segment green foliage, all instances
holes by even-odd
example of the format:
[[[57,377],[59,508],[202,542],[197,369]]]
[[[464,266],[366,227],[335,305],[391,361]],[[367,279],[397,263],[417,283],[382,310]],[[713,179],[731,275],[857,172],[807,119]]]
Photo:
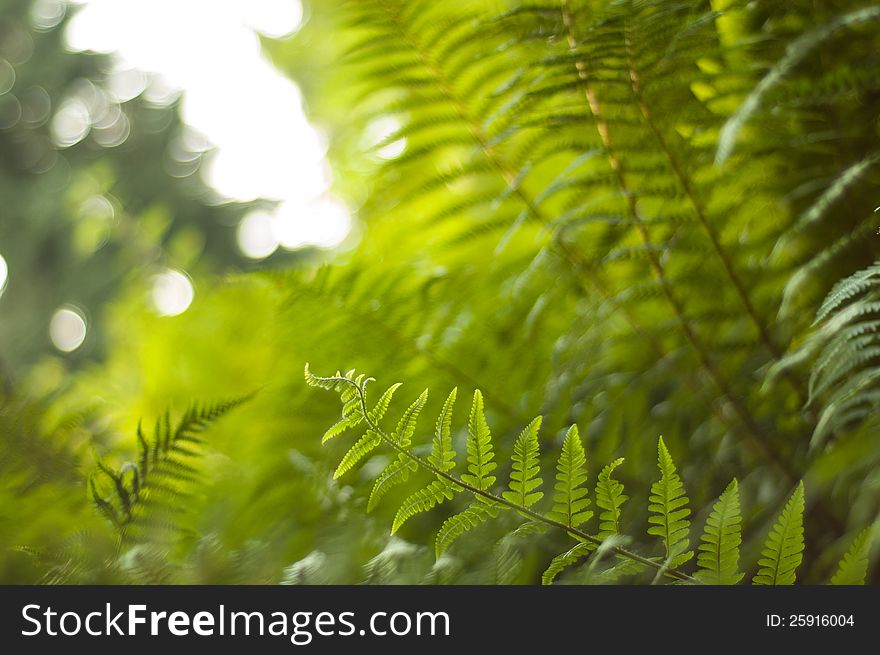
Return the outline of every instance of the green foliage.
[[[869,559],[873,535],[873,528],[865,528],[855,539],[840,562],[837,570],[831,580],[831,585],[864,585],[869,563]]]
[[[545,585],[551,585],[559,575],[567,568],[573,566],[584,558],[589,556],[596,548],[596,545],[592,543],[578,543],[569,550],[553,558],[553,559],[542,575],[541,582]]]
[[[529,423],[523,430],[514,444],[512,457],[513,463],[509,486],[509,490],[503,492],[502,498],[523,508],[530,507],[540,500],[544,494],[536,489],[542,485],[543,481],[539,476],[540,467],[538,453],[539,449],[538,434],[542,420],[539,416]]]
[[[457,395],[457,389],[453,388],[446,400],[441,413],[437,421],[436,431],[431,454],[429,458],[429,463],[442,472],[447,472],[455,467],[455,458],[456,454],[453,448],[451,437],[452,421],[452,411]]]
[[[658,462],[661,478],[651,486],[649,511],[654,514],[648,518],[651,526],[648,530],[648,534],[661,537],[665,548],[665,556],[670,566],[676,567],[689,560],[693,555],[693,551],[688,551],[690,523],[689,499],[685,494],[683,483],[675,468],[672,458],[661,437],[658,443]]]
[[[394,519],[391,530],[392,534],[396,533],[405,521],[420,513],[426,512],[447,500],[451,500],[457,490],[449,480],[442,479],[433,481],[427,486],[415,492],[403,501]]]
[[[1,132],[3,196],[15,205],[0,251],[22,224],[38,232],[50,217],[70,215],[74,222],[8,257],[13,285],[1,298],[4,315],[27,308],[33,289],[53,304],[60,271],[92,270],[61,259],[33,285],[19,286],[23,261],[47,265],[50,253],[66,252],[79,207],[94,194],[113,201],[119,220],[112,239],[89,260],[103,273],[131,272],[103,288],[83,289],[80,299],[119,294],[91,323],[107,336],[105,358],[71,376],[77,357],[57,356],[19,375],[20,361],[11,362],[13,391],[41,398],[56,393],[33,431],[45,437],[40,457],[22,457],[17,428],[4,433],[0,453],[0,542],[103,555],[77,471],[90,465],[93,450],[106,462],[124,460],[130,444],[114,432],[198,394],[225,398],[231,387],[265,389],[250,412],[225,419],[172,535],[144,535],[113,570],[93,577],[64,570],[58,561],[23,568],[21,551],[2,562],[5,579],[162,580],[168,582],[680,582],[728,580],[760,567],[746,558],[758,551],[787,493],[807,480],[810,503],[803,505],[804,542],[812,546],[797,570],[798,582],[827,582],[834,544],[847,543],[874,520],[880,499],[876,384],[876,191],[880,184],[875,123],[880,110],[880,23],[864,2],[324,0],[306,3],[308,19],[293,38],[262,43],[274,63],[298,82],[306,108],[327,137],[334,191],[355,217],[350,241],[335,252],[307,248],[288,254],[288,268],[220,280],[210,276],[234,255],[225,251],[242,207],[207,207],[169,183],[162,162],[167,143],[96,150],[86,143],[56,154],[72,166],[63,194],[45,191],[54,175],[10,172],[41,144],[48,124]],[[205,251],[218,260],[196,271],[197,301],[180,317],[155,317],[145,302],[141,275],[157,263],[186,268],[165,249],[179,221],[159,238],[142,238],[157,214],[199,224],[209,238]],[[410,413],[391,389],[364,406],[369,379],[341,375],[323,383],[344,393],[342,414],[297,382],[305,359],[331,371],[342,360],[362,370],[395,371],[419,389],[478,389],[467,426],[457,425],[450,399],[416,399]],[[40,41],[32,60],[56,74],[16,71],[24,88],[66,89],[60,43]],[[11,360],[46,331],[17,321],[0,326]],[[66,409],[96,406],[96,415],[70,432],[53,430]],[[343,477],[332,479],[347,450],[373,429]],[[138,118],[174,113],[130,102],[135,136]],[[662,434],[679,467],[654,452],[654,435]],[[733,476],[742,513],[739,533],[730,489],[717,497]],[[517,438],[535,415],[543,418],[538,439]],[[113,498],[114,481],[99,472],[103,498]],[[388,529],[405,498],[408,505],[392,538]],[[703,534],[698,547],[688,543],[689,521]],[[439,419],[419,429],[421,411]],[[697,547],[695,559],[670,563]]]
[[[491,433],[484,414],[482,392],[475,390],[468,423],[467,456],[467,467],[468,473],[462,475],[463,481],[483,491],[487,491],[495,482],[497,478],[490,474],[497,468],[497,464],[493,461],[495,457],[491,439]]]
[[[593,515],[592,511],[586,510],[590,502],[585,484],[587,480],[586,463],[586,458],[577,428],[574,424],[568,431],[565,437],[557,465],[557,472],[554,499],[554,505],[549,515],[554,519],[567,526],[578,527],[590,520]]]
[[[138,457],[137,462],[127,462],[117,470],[99,460],[96,474],[90,479],[91,497],[97,509],[118,529],[123,542],[137,541],[143,529],[174,529],[176,525],[167,518],[186,510],[187,488],[199,482],[198,471],[193,465],[193,460],[198,457],[204,441],[201,434],[225,414],[247,401],[248,397],[243,398],[203,405],[194,405],[187,410],[176,425],[172,425],[170,410],[166,410],[163,417],[156,420],[152,436],[146,438],[140,422],[137,429]],[[102,486],[109,487],[109,494],[100,490]]]
[[[723,585],[737,584],[745,575],[738,571],[739,558],[742,535],[738,482],[734,478],[713,506],[701,539],[697,563],[700,569],[695,576],[706,584]]]
[[[829,293],[817,311],[814,330],[797,350],[779,364],[776,370],[783,370],[809,358],[814,358],[809,381],[809,402],[822,409],[810,443],[815,448],[821,446],[830,436],[845,432],[847,428],[871,418],[880,398],[880,367],[876,364],[880,358],[880,264],[875,264],[838,282]]]
[[[624,485],[612,477],[614,470],[624,462],[624,458],[618,458],[604,467],[600,473],[596,485],[596,504],[601,510],[599,517],[599,535],[602,540],[620,533],[621,506],[629,499],[623,492]]]
[[[472,502],[465,510],[446,519],[438,531],[435,542],[435,556],[439,559],[450,546],[467,532],[477,527],[497,515],[497,509],[493,504],[484,502]]]
[[[619,545],[623,486],[610,476],[623,460],[617,459],[602,470],[597,485],[597,504],[602,510],[599,536],[585,532],[579,527],[590,519],[590,513],[584,511],[590,500],[584,486],[586,457],[577,430],[573,425],[566,434],[559,459],[556,491],[549,512],[542,509],[540,492],[535,491],[541,482],[538,433],[542,421],[536,417],[521,432],[513,446],[510,487],[499,495],[478,467],[486,463],[490,436],[480,392],[476,392],[469,422],[471,472],[458,478],[451,472],[455,467],[454,458],[437,457],[438,448],[452,431],[450,412],[455,393],[451,393],[442,407],[430,459],[423,459],[414,452],[420,445],[401,441],[370,418],[366,393],[368,378],[353,371],[329,377],[315,376],[306,364],[305,378],[308,385],[337,391],[344,403],[350,402],[352,390],[360,400],[358,405],[369,430],[387,447],[434,477],[403,500],[394,518],[390,532],[395,535],[409,518],[434,509],[465,491],[472,499],[466,508],[444,520],[435,538],[435,554],[439,562],[454,542],[503,513],[512,513],[526,520],[496,543],[497,580],[515,582],[523,562],[514,543],[557,529],[577,543],[552,559],[542,575],[543,584],[551,584],[566,570],[591,557],[585,573],[595,575],[594,567],[609,550],[617,561],[603,571],[609,579],[640,574],[646,566],[678,583],[737,584],[745,575],[738,570],[742,541],[742,521],[737,480],[733,479],[712,507],[704,528],[695,574],[682,569],[694,555],[689,546],[690,511],[684,486],[662,437],[658,441],[657,453],[661,478],[652,485],[649,500],[649,535],[661,537],[666,551],[663,558],[644,557]],[[804,485],[800,483],[788,501],[767,538],[754,584],[793,584],[804,553]],[[864,578],[868,563],[869,532],[863,532],[847,553],[833,581],[844,584]],[[417,403],[423,405],[428,392],[423,392]]]
[[[804,509],[804,487],[801,481],[794,491],[773,526],[767,538],[758,563],[760,567],[753,581],[755,585],[793,585],[796,579],[796,571],[803,559],[804,541],[803,515]]]

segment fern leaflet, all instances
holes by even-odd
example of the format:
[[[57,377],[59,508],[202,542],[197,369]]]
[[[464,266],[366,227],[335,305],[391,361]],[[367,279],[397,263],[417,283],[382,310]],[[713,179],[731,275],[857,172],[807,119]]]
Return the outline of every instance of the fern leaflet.
[[[472,406],[468,423],[467,457],[469,473],[461,475],[463,481],[483,491],[488,490],[495,483],[496,477],[491,474],[498,465],[494,462],[494,451],[492,446],[490,430],[484,414],[482,394],[478,389],[474,394]]]
[[[866,578],[872,541],[873,530],[870,526],[859,533],[840,562],[837,570],[831,580],[831,585],[864,585]]]
[[[395,534],[406,521],[416,515],[427,511],[447,500],[451,500],[457,490],[454,484],[445,479],[432,481],[428,486],[417,491],[405,499],[394,518],[391,533]]]
[[[800,482],[777,519],[769,534],[762,551],[762,557],[758,563],[760,568],[753,580],[754,585],[792,585],[796,580],[796,570],[802,561],[804,545],[803,515],[805,503],[803,482]]]
[[[401,446],[405,448],[409,446],[416,427],[416,423],[421,412],[427,402],[428,394],[427,388],[419,397],[406,411],[401,418],[395,430],[390,436]],[[371,419],[374,425],[377,421]]]
[[[690,510],[687,506],[689,500],[685,493],[684,487],[670,454],[661,436],[658,443],[658,464],[662,477],[652,485],[649,501],[649,511],[655,514],[647,519],[652,526],[648,529],[648,534],[661,537],[666,548],[666,559],[670,566],[677,567],[690,559],[693,555],[693,551],[688,551],[690,522],[688,518]]]
[[[733,479],[714,505],[706,524],[699,548],[697,563],[700,569],[695,576],[706,584],[721,585],[737,584],[745,575],[737,570],[742,539],[740,506],[737,480]]]
[[[448,549],[451,544],[466,533],[497,515],[497,508],[492,504],[480,502],[473,502],[465,510],[446,519],[437,534],[435,541],[435,552],[437,559]]]
[[[379,502],[392,488],[407,481],[412,473],[418,469],[418,465],[411,459],[403,454],[399,454],[397,458],[387,465],[375,480],[368,502],[368,511],[372,511],[377,506]]]
[[[549,585],[567,568],[576,564],[595,550],[597,546],[591,543],[579,543],[564,553],[553,558],[550,564],[542,575],[542,584]]]
[[[587,522],[593,516],[593,512],[585,509],[591,504],[585,484],[587,480],[586,457],[577,427],[573,425],[568,431],[564,440],[561,453],[557,465],[557,471],[553,510],[549,513],[551,517],[568,526],[577,527]]]
[[[368,430],[346,453],[343,457],[335,471],[333,477],[337,479],[354,468],[366,457],[380,445],[381,439],[377,433],[372,430]]]
[[[604,467],[598,476],[596,487],[596,503],[600,510],[599,538],[603,540],[620,533],[620,527],[621,506],[629,499],[624,493],[624,485],[612,477],[614,470],[624,462],[624,458],[618,458]]]
[[[523,430],[514,443],[513,458],[513,466],[508,491],[503,492],[502,497],[510,502],[524,508],[530,507],[540,500],[544,494],[536,490],[544,482],[538,475],[540,471],[538,433],[542,420],[538,417],[530,422]]]
[[[453,388],[445,402],[440,416],[437,422],[432,451],[429,457],[429,463],[442,472],[451,471],[455,466],[455,452],[452,445],[451,432],[452,411],[457,395],[457,388]]]

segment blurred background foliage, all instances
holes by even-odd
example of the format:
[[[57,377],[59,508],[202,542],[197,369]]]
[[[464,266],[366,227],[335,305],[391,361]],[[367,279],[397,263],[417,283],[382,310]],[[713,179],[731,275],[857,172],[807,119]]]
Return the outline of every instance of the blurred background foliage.
[[[821,441],[813,437],[828,404],[808,390],[814,354],[796,356],[812,337],[815,312],[834,283],[877,260],[880,15],[866,2],[620,0],[428,2],[417,0],[326,0],[304,3],[302,26],[288,39],[262,39],[263,54],[300,86],[309,120],[325,134],[335,193],[356,217],[349,238],[333,251],[307,247],[259,259],[236,247],[236,232],[249,211],[272,201],[224,202],[196,172],[210,145],[181,120],[178,100],[157,102],[149,83],[128,99],[108,91],[109,57],[64,48],[65,18],[45,28],[28,0],[1,0],[0,21],[0,252],[9,269],[0,300],[0,361],[6,386],[0,421],[0,581],[256,583],[422,582],[535,583],[551,557],[565,548],[561,535],[520,540],[506,519],[485,525],[434,563],[430,536],[450,507],[416,519],[389,538],[393,502],[366,513],[369,482],[386,461],[381,454],[337,482],[331,476],[344,445],[320,446],[320,436],[339,412],[335,400],[302,384],[303,363],[319,374],[356,367],[386,384],[404,380],[399,406],[431,387],[427,416],[436,416],[449,388],[482,389],[502,462],[519,430],[533,415],[543,414],[542,447],[548,471],[568,425],[576,423],[584,437],[592,479],[602,464],[625,455],[619,474],[631,496],[644,501],[654,476],[657,435],[670,444],[702,525],[711,504],[735,475],[743,495],[745,561],[753,563],[773,517],[799,479],[807,485],[807,582],[825,581],[856,532],[877,520],[880,478],[874,371],[860,388],[863,411],[834,421]],[[99,459],[117,467],[136,457],[138,420],[150,424],[169,407],[177,417],[193,402],[232,398],[255,391],[254,398],[210,427],[198,461],[199,482],[182,484],[172,529],[120,547],[112,528],[92,507],[87,487]],[[181,273],[196,294],[178,315],[163,315],[150,300],[159,274]],[[90,325],[84,341],[66,354],[53,347],[49,326],[58,307],[68,307]],[[92,127],[69,146],[55,118],[72,96],[82,99]],[[643,502],[630,502],[624,525],[651,553]],[[869,368],[879,351],[855,349],[852,359]],[[575,571],[562,581],[591,582],[595,571]]]

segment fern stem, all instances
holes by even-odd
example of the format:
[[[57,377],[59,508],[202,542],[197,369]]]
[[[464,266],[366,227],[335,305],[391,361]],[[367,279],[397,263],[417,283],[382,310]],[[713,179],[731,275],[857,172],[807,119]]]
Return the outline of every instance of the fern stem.
[[[493,145],[477,119],[471,113],[454,90],[450,81],[438,63],[409,34],[408,27],[400,15],[385,2],[381,2],[382,6],[397,26],[402,37],[434,79],[443,95],[449,102],[488,161],[532,218],[542,225],[552,225],[552,220],[544,214],[533,198],[524,190],[519,182],[517,173],[504,159]],[[550,246],[572,265],[599,294],[602,298],[610,298],[610,294],[597,273],[580,255],[561,240],[553,239]],[[624,317],[634,332],[642,336],[647,335],[632,316],[629,310],[624,310]],[[662,357],[666,355],[652,337],[652,344]]]
[[[702,365],[721,392],[729,401],[751,436],[750,442],[762,455],[764,460],[769,460],[792,482],[799,480],[801,475],[791,467],[774,445],[767,434],[762,430],[744,402],[736,395],[712,359],[687,316],[681,301],[673,291],[664,266],[654,249],[652,240],[637,205],[637,196],[629,183],[623,162],[616,152],[616,148],[597,95],[591,83],[588,69],[584,61],[579,58],[575,62],[575,67],[582,84],[588,106],[606,153],[607,158],[625,198],[628,212],[643,243],[648,246],[647,255],[650,265],[656,276],[666,299],[677,319],[685,337],[697,355]],[[561,0],[561,11],[569,49],[575,52],[579,46],[574,31],[573,18],[567,0]]]
[[[664,294],[677,318],[685,337],[698,356],[702,365],[722,394],[728,400],[745,427],[748,437],[747,441],[760,456],[774,466],[793,483],[803,479],[803,473],[791,465],[776,447],[770,437],[761,427],[744,402],[733,390],[714,362],[685,314],[683,304],[673,292],[663,265],[655,251],[649,247],[647,253],[650,264],[660,282]],[[587,103],[606,152],[606,156],[614,172],[626,200],[628,211],[643,242],[648,246],[653,245],[637,205],[637,197],[628,182],[623,162],[617,154],[608,124],[604,118],[598,96],[592,86],[586,64],[579,58],[574,62],[578,76],[582,83]],[[575,53],[579,45],[574,32],[574,22],[567,0],[560,0],[562,17],[569,49]],[[844,524],[825,503],[820,500],[813,507],[829,526],[838,531],[843,530]]]
[[[764,322],[758,314],[747,290],[729,255],[722,244],[716,229],[709,220],[707,212],[681,162],[672,150],[656,121],[642,91],[641,79],[632,54],[632,43],[629,35],[628,22],[624,22],[625,50],[627,54],[627,65],[629,69],[630,85],[634,98],[641,114],[668,162],[708,239],[750,320],[756,329],[760,339],[775,361],[781,360],[783,353],[781,349],[776,343]],[[806,403],[806,396],[801,382],[791,373],[790,369],[785,369],[785,377],[798,397],[801,407]]]
[[[529,509],[465,482],[451,474],[443,471],[417,456],[390,437],[370,416],[366,403],[366,398],[362,387],[353,380],[342,376],[328,378],[339,383],[344,383],[353,387],[358,395],[361,411],[365,421],[369,428],[379,435],[383,442],[390,446],[400,454],[406,457],[425,470],[479,497],[518,512],[531,519],[562,530],[577,540],[592,543],[599,546],[603,543],[602,539],[550,518],[536,511]],[[700,584],[697,579],[674,568],[668,568],[650,559],[616,545],[611,550],[619,556],[659,570],[666,576],[679,581],[695,584]]]

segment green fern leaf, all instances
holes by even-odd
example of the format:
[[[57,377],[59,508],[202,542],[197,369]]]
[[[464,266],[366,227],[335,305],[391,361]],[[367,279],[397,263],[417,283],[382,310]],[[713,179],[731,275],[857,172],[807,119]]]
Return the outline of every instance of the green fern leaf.
[[[840,562],[837,570],[831,580],[831,585],[864,585],[868,567],[873,534],[873,530],[870,526],[859,533]]]
[[[441,472],[447,472],[455,468],[455,452],[452,445],[451,432],[452,411],[457,395],[457,388],[453,388],[445,402],[436,426],[435,436],[431,453],[429,457],[429,463]]]
[[[728,585],[737,584],[745,575],[738,571],[741,541],[741,515],[737,480],[733,479],[714,505],[706,524],[699,548],[697,563],[701,570],[697,572],[696,577],[705,584],[720,585]]]
[[[456,485],[445,479],[433,481],[426,487],[415,492],[405,499],[394,518],[391,533],[395,534],[404,523],[415,515],[428,511],[447,500],[451,500],[457,490]]]
[[[769,534],[762,551],[762,557],[758,563],[760,568],[753,580],[754,585],[792,585],[796,580],[796,570],[801,563],[803,557],[804,543],[803,516],[805,503],[803,482],[800,482],[777,519]]]
[[[427,388],[409,407],[404,413],[391,437],[396,443],[405,448],[411,444],[411,440],[415,430],[418,418],[427,401],[428,395]]]
[[[368,430],[346,453],[334,473],[334,479],[337,479],[355,467],[367,456],[381,444],[381,436],[372,430]]]
[[[463,535],[497,515],[497,510],[494,505],[482,502],[474,502],[461,512],[446,519],[438,532],[435,542],[435,553],[438,560],[451,544]]]
[[[567,568],[576,564],[595,550],[597,546],[591,543],[578,543],[569,550],[553,559],[548,567],[542,574],[542,585],[549,585]]]
[[[869,6],[844,14],[840,14],[832,20],[805,33],[788,45],[785,56],[777,62],[748,96],[737,111],[725,124],[719,136],[716,160],[719,164],[724,163],[732,152],[739,132],[752,115],[759,109],[765,96],[785,78],[797,65],[805,57],[842,28],[854,26],[866,22],[880,20],[880,7]]]
[[[377,425],[385,415],[389,407],[395,392],[403,384],[399,383],[395,383],[384,392],[377,403],[367,414],[369,420],[373,425]]]
[[[528,508],[540,500],[543,496],[543,492],[535,491],[544,482],[538,475],[540,471],[538,434],[542,421],[541,417],[537,417],[526,426],[515,441],[512,458],[513,464],[508,491],[503,492],[503,498],[524,508]]]
[[[558,461],[553,508],[550,513],[550,517],[570,527],[577,527],[585,523],[593,516],[593,512],[585,509],[591,504],[585,484],[587,480],[586,457],[577,427],[573,424],[566,435]]]
[[[655,514],[647,519],[652,526],[648,529],[648,534],[661,537],[663,541],[669,566],[676,567],[689,560],[693,555],[693,551],[688,551],[690,522],[688,518],[690,510],[687,506],[689,501],[682,482],[677,472],[672,458],[661,436],[658,442],[658,465],[662,477],[652,485],[649,501],[649,511]]]
[[[412,472],[418,470],[418,465],[412,459],[401,453],[397,458],[387,465],[379,475],[375,481],[368,501],[367,512],[372,511],[378,504],[383,497],[394,487],[407,481]]]
[[[306,363],[304,369],[304,375],[306,383],[310,386],[322,388],[328,390],[337,391],[342,388],[342,384],[346,382],[347,378],[341,374],[338,370],[335,375],[322,377],[311,373],[309,363]]]
[[[837,282],[824,300],[817,313],[813,324],[817,324],[823,321],[849,301],[859,295],[876,287],[880,278],[880,263],[876,263],[871,266]]]
[[[624,462],[624,458],[618,458],[604,467],[598,476],[596,487],[596,504],[602,510],[599,515],[599,538],[604,540],[620,533],[620,526],[621,508],[628,498],[624,493],[624,485],[612,477],[614,470]]]
[[[351,414],[350,416],[344,417],[330,427],[324,434],[322,438],[322,443],[325,443],[351,429],[357,426],[363,419],[363,415]]]
[[[491,434],[485,416],[483,408],[483,398],[480,390],[475,390],[468,425],[467,457],[469,473],[462,474],[461,479],[466,483],[484,491],[488,490],[496,482],[496,477],[491,474],[498,465],[494,462],[494,452],[491,440]]]
[[[172,426],[170,410],[155,422],[153,438],[146,438],[140,421],[136,432],[139,451],[138,464],[126,463],[117,472],[99,460],[97,474],[90,478],[89,487],[93,501],[98,510],[116,526],[127,540],[137,539],[138,526],[146,528],[153,519],[162,530],[175,530],[175,523],[160,516],[179,515],[185,511],[185,501],[188,496],[187,486],[198,481],[198,470],[185,462],[200,455],[196,448],[204,442],[200,434],[231,410],[248,401],[254,394],[250,394],[232,400],[203,405],[193,404],[184,414],[176,426]],[[102,477],[112,484],[112,497],[103,497],[97,483]]]

